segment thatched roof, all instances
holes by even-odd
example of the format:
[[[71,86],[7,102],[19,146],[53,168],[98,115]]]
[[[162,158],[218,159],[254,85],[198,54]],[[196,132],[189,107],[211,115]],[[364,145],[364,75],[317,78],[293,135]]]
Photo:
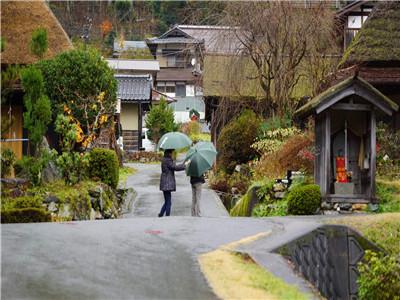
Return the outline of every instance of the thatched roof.
[[[73,46],[67,35],[47,5],[42,1],[1,1],[1,37],[6,40],[6,45],[5,50],[1,55],[1,64],[6,63],[13,64],[17,63],[22,64],[31,64],[38,60],[36,57],[30,54],[30,42],[32,31],[37,29],[39,25],[47,29],[48,43],[48,49],[45,58],[50,58],[61,52],[73,49]]]
[[[355,64],[381,65],[379,66],[387,65],[391,66],[400,65],[400,1],[382,1],[377,4],[350,46],[347,50],[340,64],[345,67]]]

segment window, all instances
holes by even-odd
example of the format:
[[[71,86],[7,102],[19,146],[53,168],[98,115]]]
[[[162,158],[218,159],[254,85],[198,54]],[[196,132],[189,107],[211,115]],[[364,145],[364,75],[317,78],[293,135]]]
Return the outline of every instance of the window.
[[[166,93],[175,93],[175,86],[167,86],[166,89]]]
[[[178,96],[176,97],[185,97],[186,95],[186,87],[185,82],[157,82],[157,88],[156,88],[158,92],[166,94],[170,94],[168,95],[172,97]]]
[[[179,97],[184,97],[186,96],[186,92],[185,83],[183,82],[177,82],[176,85],[176,96]]]
[[[157,86],[156,90],[161,93],[165,93],[165,82],[157,82]]]
[[[184,61],[184,57],[182,56],[169,55],[168,57],[167,55],[167,66],[170,67],[184,67],[185,65]]]

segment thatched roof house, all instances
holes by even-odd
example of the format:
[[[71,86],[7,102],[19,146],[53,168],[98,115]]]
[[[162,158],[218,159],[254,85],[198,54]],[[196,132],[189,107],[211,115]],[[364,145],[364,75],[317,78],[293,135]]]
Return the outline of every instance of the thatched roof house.
[[[6,47],[4,52],[2,52],[1,59],[1,64],[30,64],[36,62],[37,58],[30,54],[30,42],[32,31],[37,29],[40,24],[47,29],[48,41],[48,49],[45,58],[50,58],[61,52],[65,51],[72,50],[73,46],[67,35],[58,21],[44,1],[2,1],[1,6],[1,37],[6,40]]]
[[[341,64],[345,66],[357,65],[382,66],[400,67],[400,1],[383,1],[378,3],[371,13],[361,30],[355,38],[343,57]]]
[[[353,42],[346,51],[340,64],[340,69],[336,75],[339,81],[356,74],[370,84],[371,84],[387,97],[398,105],[400,105],[400,7],[400,1],[379,1],[374,8],[358,34],[356,36]],[[392,126],[396,129],[400,129],[400,109],[392,115]]]

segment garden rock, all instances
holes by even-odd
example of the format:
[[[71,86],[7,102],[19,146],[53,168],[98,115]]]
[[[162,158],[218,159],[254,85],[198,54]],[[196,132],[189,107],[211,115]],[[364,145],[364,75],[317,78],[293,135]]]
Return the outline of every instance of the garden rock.
[[[324,200],[321,204],[321,209],[324,210],[332,210],[333,206],[333,205],[332,203],[328,203],[325,201]]]
[[[47,204],[52,202],[56,203],[60,203],[60,199],[57,196],[53,195],[43,200],[43,203],[47,203]]]
[[[284,192],[286,190],[285,186],[281,183],[277,183],[273,185],[273,188],[275,192]]]
[[[48,182],[58,180],[62,179],[61,178],[60,172],[56,167],[52,161],[50,161],[44,168],[41,175],[44,182]],[[47,150],[50,155],[51,153],[51,149],[48,143],[46,138],[43,138],[43,141],[42,146]]]
[[[89,191],[89,195],[94,198],[96,198],[100,197],[100,191],[96,190],[90,190],[92,189],[88,190]]]
[[[379,208],[378,204],[369,204],[369,208],[371,212],[374,212],[378,210]]]
[[[97,219],[103,219],[103,216],[102,215],[99,211],[95,211],[95,219],[99,220]]]
[[[47,209],[48,211],[53,213],[57,211],[58,210],[57,206],[55,202],[50,202],[47,207]]]
[[[1,178],[2,187],[11,188],[17,188],[22,189],[25,187],[30,183],[29,180],[20,178]]]
[[[93,208],[92,208],[90,213],[90,217],[89,215],[90,220],[95,220],[95,212]]]
[[[363,211],[367,209],[367,204],[354,204],[352,207],[353,210]]]
[[[351,210],[352,206],[352,204],[348,203],[342,203],[344,204],[339,204],[339,206],[340,210],[344,210],[348,211]]]
[[[72,218],[72,215],[70,211],[70,206],[67,204],[65,204],[62,209],[59,210],[58,214],[58,218],[61,220],[68,220]]]
[[[339,212],[334,210],[326,210],[322,212],[324,213],[322,214],[327,215],[339,215]]]
[[[236,165],[235,170],[236,172],[240,172],[241,170],[241,166],[240,165]]]

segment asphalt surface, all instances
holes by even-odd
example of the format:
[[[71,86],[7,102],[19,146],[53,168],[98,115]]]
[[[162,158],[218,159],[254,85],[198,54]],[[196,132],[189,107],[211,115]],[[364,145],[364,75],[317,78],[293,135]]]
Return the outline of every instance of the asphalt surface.
[[[201,271],[198,261],[199,255],[213,251],[223,245],[265,232],[278,236],[288,236],[287,228],[300,234],[315,227],[321,217],[285,218],[230,218],[216,195],[204,188],[202,195],[202,217],[196,218],[190,216],[191,188],[184,171],[176,173],[177,191],[172,196],[171,217],[158,218],[157,215],[164,201],[162,194],[158,187],[161,169],[160,165],[134,164],[139,171],[127,180],[126,185],[135,189],[135,195],[130,206],[118,220],[107,220],[55,223],[19,224],[1,224],[1,299],[218,299]],[[288,269],[280,274],[285,281],[291,284],[298,284],[301,290],[310,291],[304,282],[298,281]],[[255,253],[261,253],[266,246],[261,243],[256,243],[250,250]],[[271,261],[282,270],[286,268],[282,259],[275,256]],[[264,263],[264,267],[268,267],[268,263]]]

